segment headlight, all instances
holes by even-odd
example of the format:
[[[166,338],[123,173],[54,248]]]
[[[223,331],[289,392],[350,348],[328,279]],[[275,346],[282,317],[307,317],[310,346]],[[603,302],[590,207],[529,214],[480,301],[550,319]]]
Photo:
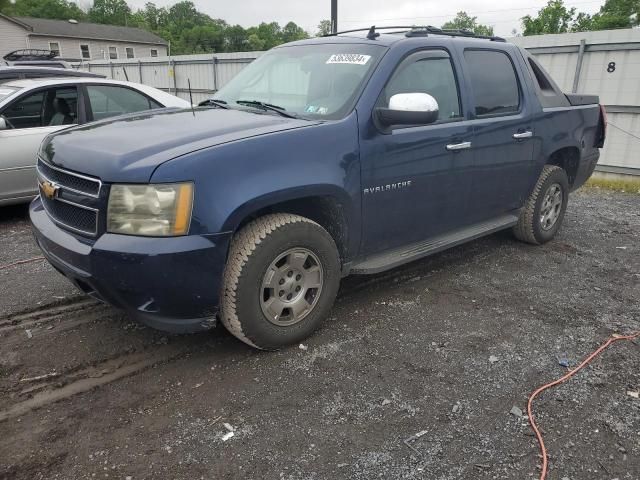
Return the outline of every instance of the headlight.
[[[135,185],[116,184],[111,186],[107,214],[107,231],[113,233],[133,235],[162,237],[183,235],[187,234],[191,218],[193,198],[193,183],[180,183],[175,184]]]

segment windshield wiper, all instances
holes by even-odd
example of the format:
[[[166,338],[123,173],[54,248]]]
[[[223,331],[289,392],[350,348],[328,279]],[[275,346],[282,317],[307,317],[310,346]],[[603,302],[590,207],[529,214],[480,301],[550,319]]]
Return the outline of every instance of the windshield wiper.
[[[285,108],[275,105],[255,100],[237,100],[235,103],[252,107],[256,107],[262,109],[266,111],[271,111],[277,113],[283,117],[292,118],[299,118],[299,116],[293,113],[287,112]]]
[[[227,109],[232,108],[228,106],[226,101],[222,100],[214,99],[208,99],[198,104],[198,106],[213,106],[218,108]]]

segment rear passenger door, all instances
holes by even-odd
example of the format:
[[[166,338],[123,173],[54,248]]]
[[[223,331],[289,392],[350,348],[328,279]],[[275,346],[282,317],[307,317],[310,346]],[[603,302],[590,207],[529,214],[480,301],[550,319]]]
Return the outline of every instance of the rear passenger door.
[[[463,54],[467,86],[470,96],[473,131],[474,172],[469,209],[474,221],[487,220],[521,207],[528,191],[534,169],[533,160],[533,117],[532,106],[527,102],[518,66],[506,52],[500,50],[465,48]]]

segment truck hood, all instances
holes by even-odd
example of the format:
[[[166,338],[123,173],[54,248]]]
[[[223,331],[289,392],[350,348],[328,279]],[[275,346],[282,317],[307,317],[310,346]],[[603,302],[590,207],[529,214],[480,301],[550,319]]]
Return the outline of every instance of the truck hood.
[[[194,110],[166,109],[115,117],[110,119],[68,129],[53,135],[44,142],[40,154],[47,162],[62,168],[97,177],[106,182],[144,183],[149,181],[155,169],[164,162],[195,151],[226,143],[257,136],[315,125],[319,122],[286,118],[275,115],[214,108],[199,108]]]

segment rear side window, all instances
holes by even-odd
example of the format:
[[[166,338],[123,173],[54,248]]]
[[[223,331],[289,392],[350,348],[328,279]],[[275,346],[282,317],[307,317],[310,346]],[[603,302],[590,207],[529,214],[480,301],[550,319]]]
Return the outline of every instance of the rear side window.
[[[475,99],[475,112],[477,116],[513,114],[519,110],[520,99],[518,81],[514,67],[508,55],[503,52],[484,50],[466,50],[464,54]]]
[[[97,86],[87,86],[87,91],[94,120],[99,120],[123,114],[163,107],[143,94],[129,88],[116,86]]]
[[[534,75],[536,81],[541,91],[545,94],[550,94],[554,95],[556,93],[551,82],[542,68],[535,63],[530,57],[528,60],[531,69]]]

